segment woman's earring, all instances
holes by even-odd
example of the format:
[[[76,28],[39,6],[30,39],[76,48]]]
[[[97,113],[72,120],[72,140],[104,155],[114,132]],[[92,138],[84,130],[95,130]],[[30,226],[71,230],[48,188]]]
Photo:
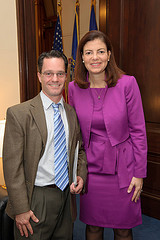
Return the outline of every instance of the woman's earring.
[[[82,62],[84,63],[84,59]]]

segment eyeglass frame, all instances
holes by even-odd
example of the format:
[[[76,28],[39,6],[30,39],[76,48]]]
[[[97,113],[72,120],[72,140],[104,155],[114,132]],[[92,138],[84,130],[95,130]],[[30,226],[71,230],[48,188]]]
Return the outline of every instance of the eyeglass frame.
[[[45,78],[49,79],[53,78],[56,73],[57,78],[59,79],[63,79],[66,75],[68,73],[64,72],[59,72],[55,73],[47,71],[42,73],[41,73]],[[46,74],[50,74],[51,75],[46,75]],[[61,74],[63,75],[60,75]]]

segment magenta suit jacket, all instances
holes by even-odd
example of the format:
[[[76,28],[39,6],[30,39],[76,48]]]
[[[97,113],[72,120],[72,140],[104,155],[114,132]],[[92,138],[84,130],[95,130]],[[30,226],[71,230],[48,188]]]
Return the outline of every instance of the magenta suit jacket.
[[[113,147],[122,144],[129,139],[131,140],[134,159],[134,165],[133,175],[138,178],[142,178],[146,177],[147,161],[147,145],[145,123],[141,97],[138,85],[135,78],[133,76],[123,75],[118,81],[115,87],[108,88],[104,99],[103,112],[104,119],[105,125],[108,135],[110,142]],[[73,82],[70,82],[68,87],[69,93],[69,102],[75,109],[79,120],[83,139],[86,152],[89,145],[91,124],[93,111],[93,102],[92,97],[90,93],[90,88],[84,89],[79,88],[78,85]]]

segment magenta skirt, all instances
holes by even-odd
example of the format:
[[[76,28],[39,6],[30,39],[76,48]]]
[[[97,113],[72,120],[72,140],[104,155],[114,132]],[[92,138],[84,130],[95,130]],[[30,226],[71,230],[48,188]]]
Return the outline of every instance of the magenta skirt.
[[[127,229],[132,228],[138,225],[142,224],[141,207],[140,200],[136,203],[131,201],[132,196],[133,192],[129,194],[127,192],[127,188],[120,189],[118,185],[118,179],[117,175],[106,175],[88,174],[88,181],[86,186],[87,192],[83,195],[81,195],[80,200],[80,220],[86,224],[91,225],[110,228],[118,228]]]

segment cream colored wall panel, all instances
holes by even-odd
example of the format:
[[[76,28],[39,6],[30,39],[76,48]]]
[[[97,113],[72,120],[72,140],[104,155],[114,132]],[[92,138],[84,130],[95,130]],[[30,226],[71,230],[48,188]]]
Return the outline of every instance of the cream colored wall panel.
[[[7,0],[7,1],[0,0],[1,7],[0,10],[1,33],[0,44],[0,50],[1,54],[0,63],[0,119],[4,119],[6,114],[6,109],[10,106],[16,104],[20,102],[19,85],[19,78],[18,55],[17,34],[16,11],[15,1],[11,0]]]
[[[89,27],[90,15],[90,9],[91,1],[89,0],[86,1],[82,0],[84,1],[81,0],[80,3],[80,38],[87,32],[89,31]]]
[[[63,36],[65,36],[72,35],[74,23],[75,11],[75,5],[73,0],[63,0],[62,3],[62,22]]]

